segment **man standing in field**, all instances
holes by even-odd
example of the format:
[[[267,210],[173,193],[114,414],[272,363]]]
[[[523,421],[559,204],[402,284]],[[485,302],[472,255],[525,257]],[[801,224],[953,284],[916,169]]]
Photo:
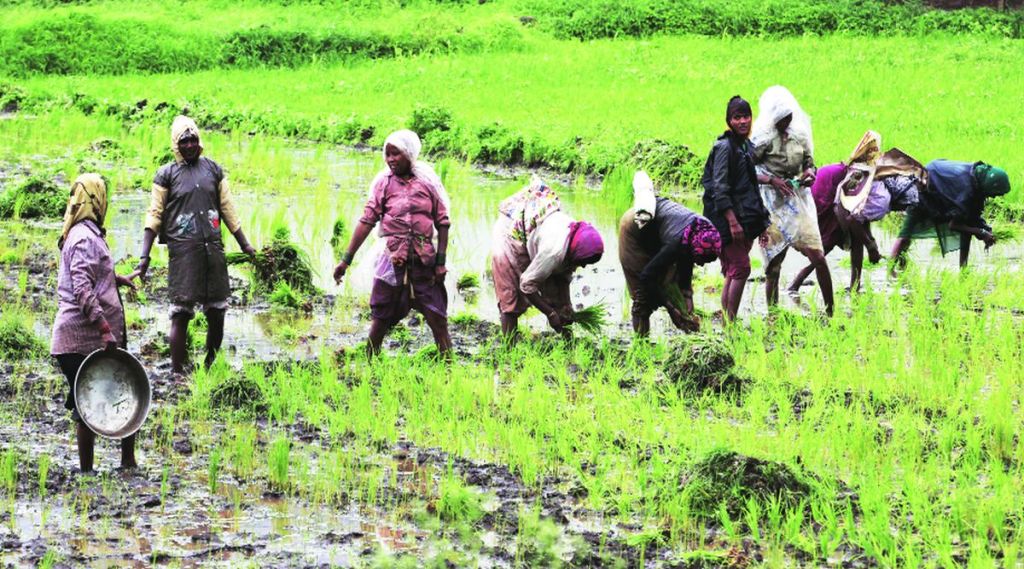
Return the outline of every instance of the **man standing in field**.
[[[243,252],[254,256],[255,250],[246,239],[234,208],[224,172],[216,162],[201,155],[203,150],[199,130],[194,121],[184,115],[174,118],[171,130],[172,149],[175,160],[159,169],[154,178],[150,204],[146,217],[140,262],[132,276],[145,277],[149,267],[152,245],[157,235],[168,247],[168,291],[172,305],[170,311],[171,327],[169,340],[173,373],[183,373],[187,354],[188,324],[193,317],[195,305],[201,305],[208,322],[205,364],[209,368],[220,348],[223,338],[224,320],[230,294],[226,262],[221,236],[221,220],[225,223]]]

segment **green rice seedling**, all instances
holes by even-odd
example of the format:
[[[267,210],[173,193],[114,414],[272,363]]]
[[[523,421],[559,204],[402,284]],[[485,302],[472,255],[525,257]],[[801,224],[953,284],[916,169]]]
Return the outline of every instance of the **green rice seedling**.
[[[286,281],[279,281],[268,297],[268,301],[273,305],[278,307],[294,309],[299,308],[302,304],[302,300],[297,291]]]
[[[289,480],[289,464],[291,443],[286,437],[279,437],[272,442],[268,448],[268,475],[271,485],[280,489],[286,490],[290,487]]]
[[[314,273],[308,255],[291,242],[291,236],[286,226],[280,226],[275,229],[274,236],[270,244],[257,252],[253,258],[243,253],[228,253],[226,258],[229,265],[248,263],[251,267],[255,286],[262,292],[278,291],[282,282],[288,285],[290,289],[307,294],[314,294],[318,292],[313,283]]]
[[[11,446],[0,455],[0,484],[9,496],[14,496],[17,487],[18,477],[18,470],[20,459],[17,449]]]
[[[255,466],[257,433],[255,427],[248,425],[236,425],[234,429],[233,436],[229,447],[229,451],[235,475],[241,480],[245,480],[252,476]]]
[[[0,315],[0,359],[7,361],[16,361],[41,356],[45,351],[45,345],[33,332],[33,319],[28,312],[15,306],[8,305],[3,307],[3,311]]]
[[[47,493],[47,485],[49,469],[51,464],[51,457],[47,454],[41,454],[38,459],[37,482],[38,493],[40,497],[45,498]]]
[[[335,252],[338,253],[341,247],[347,245],[347,228],[345,219],[339,216],[335,221],[332,227],[330,244]]]
[[[479,274],[470,272],[462,274],[458,279],[456,285],[457,290],[461,292],[471,289],[478,289],[480,285]]]
[[[41,569],[51,569],[56,566],[59,559],[58,555],[56,551],[52,549],[47,549],[43,556],[39,561],[38,568]]]
[[[602,301],[577,311],[573,312],[573,323],[586,333],[596,335],[600,334],[603,328],[609,324],[606,303]]]
[[[436,508],[438,516],[444,522],[464,522],[475,523],[485,514],[482,509],[480,496],[469,487],[465,486],[458,477],[449,472],[441,480],[439,484],[439,495]]]
[[[218,447],[214,447],[210,452],[208,458],[207,470],[208,480],[208,487],[210,494],[216,494],[219,482],[219,477],[221,468],[222,450]]]

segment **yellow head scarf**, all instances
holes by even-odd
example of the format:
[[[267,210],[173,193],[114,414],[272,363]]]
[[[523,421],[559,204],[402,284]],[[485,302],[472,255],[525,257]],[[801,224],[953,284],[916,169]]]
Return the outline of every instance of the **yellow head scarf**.
[[[199,129],[194,120],[189,117],[183,115],[179,115],[173,120],[171,130],[171,146],[175,161],[179,163],[184,160],[178,149],[178,144],[180,140],[188,134],[194,135],[199,141],[200,152],[203,148]]]
[[[107,209],[107,189],[105,183],[100,175],[93,173],[87,173],[79,176],[73,184],[68,204],[65,212],[62,233],[57,246],[61,249],[71,229],[76,224],[85,220],[92,220],[102,229]]]
[[[880,134],[870,130],[866,132],[846,163],[849,165],[858,162],[873,166],[880,154],[881,140]]]

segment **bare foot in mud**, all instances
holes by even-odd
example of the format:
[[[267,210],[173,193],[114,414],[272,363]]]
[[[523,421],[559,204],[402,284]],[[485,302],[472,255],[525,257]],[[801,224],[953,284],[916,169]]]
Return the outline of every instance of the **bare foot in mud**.
[[[798,289],[792,288],[787,288],[786,291],[787,294],[794,303],[798,306],[802,306],[802,299]]]

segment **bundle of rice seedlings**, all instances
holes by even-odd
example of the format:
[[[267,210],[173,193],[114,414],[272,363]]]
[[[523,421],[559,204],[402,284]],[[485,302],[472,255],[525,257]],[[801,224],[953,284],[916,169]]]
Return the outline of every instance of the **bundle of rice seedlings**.
[[[596,334],[600,333],[603,327],[608,323],[608,319],[605,301],[601,301],[595,304],[578,311],[574,312],[573,320],[574,324],[578,326],[587,333]]]
[[[313,284],[313,272],[307,254],[292,243],[286,228],[283,232],[279,228],[270,245],[257,252],[253,259],[244,253],[231,253],[226,256],[228,265],[251,263],[253,280],[257,291],[264,293],[271,293],[280,282],[284,282],[297,292],[308,294],[315,294],[319,292]]]

